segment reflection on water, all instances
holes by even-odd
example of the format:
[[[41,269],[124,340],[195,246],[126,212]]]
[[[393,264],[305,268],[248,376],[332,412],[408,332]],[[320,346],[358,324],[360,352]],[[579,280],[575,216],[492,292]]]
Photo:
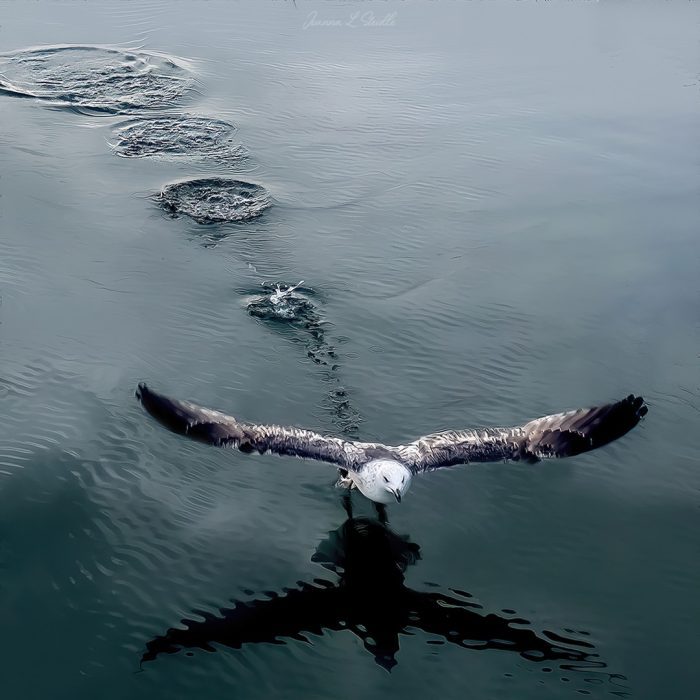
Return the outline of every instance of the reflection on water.
[[[510,651],[529,661],[546,664],[541,669],[547,673],[556,665],[564,676],[566,672],[604,674],[611,682],[625,680],[622,675],[605,673],[606,663],[601,660],[590,642],[550,631],[536,632],[525,618],[486,612],[465,591],[450,589],[451,594],[415,590],[405,585],[405,570],[420,559],[420,547],[407,537],[398,535],[386,525],[369,518],[350,518],[319,545],[312,559],[337,575],[337,581],[316,578],[311,582],[298,582],[296,588],[285,588],[281,593],[265,592],[265,598],[234,602],[233,608],[220,609],[220,615],[194,610],[200,619],[183,619],[181,628],[172,628],[147,642],[141,662],[154,661],[160,654],[193,648],[215,651],[214,643],[238,649],[245,645],[265,642],[283,644],[287,639],[311,643],[308,635],[320,635],[327,631],[348,631],[360,638],[376,663],[388,670],[396,665],[401,635],[413,635],[418,631],[428,635],[430,645],[454,644],[467,649]]]

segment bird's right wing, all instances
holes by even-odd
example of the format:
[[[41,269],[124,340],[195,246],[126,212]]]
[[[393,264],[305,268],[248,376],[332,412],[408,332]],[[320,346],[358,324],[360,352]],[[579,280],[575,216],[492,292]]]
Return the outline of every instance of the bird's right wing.
[[[436,433],[422,437],[411,443],[397,448],[401,460],[415,473],[472,462],[489,462],[519,460],[534,462],[544,458],[558,458],[572,456],[598,448],[624,435],[636,425],[648,410],[642,398],[630,395],[623,400],[601,406],[555,414],[535,419],[521,426],[506,428],[471,429]]]
[[[367,459],[365,450],[374,446],[369,443],[360,443],[321,435],[314,432],[297,428],[272,425],[261,425],[242,423],[232,416],[185,401],[171,399],[150,389],[146,384],[140,383],[136,392],[136,396],[149,414],[173,432],[216,446],[235,448],[243,452],[272,453],[328,462],[347,469],[357,470]]]

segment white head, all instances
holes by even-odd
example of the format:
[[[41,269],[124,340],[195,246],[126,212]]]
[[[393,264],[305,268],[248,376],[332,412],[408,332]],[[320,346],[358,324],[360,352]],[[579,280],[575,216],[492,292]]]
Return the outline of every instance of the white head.
[[[377,459],[367,463],[360,472],[359,479],[355,479],[356,485],[365,496],[378,503],[388,504],[394,502],[400,502],[403,496],[410,486],[412,476],[410,470],[398,461],[389,459]]]

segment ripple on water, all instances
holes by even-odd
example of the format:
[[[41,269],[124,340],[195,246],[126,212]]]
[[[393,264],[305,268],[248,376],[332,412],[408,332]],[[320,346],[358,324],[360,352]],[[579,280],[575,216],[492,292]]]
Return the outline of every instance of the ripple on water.
[[[307,358],[324,369],[324,380],[331,386],[323,402],[324,407],[330,412],[335,425],[344,435],[355,435],[358,431],[362,417],[352,404],[347,390],[339,381],[340,360],[334,346],[327,340],[323,319],[316,306],[309,297],[315,294],[313,289],[303,286],[303,281],[293,286],[281,281],[275,284],[265,282],[261,286],[265,293],[248,298],[246,307],[249,314],[273,326],[288,326],[302,333],[301,341],[305,347]]]
[[[179,60],[164,55],[137,51],[127,51],[105,47],[64,45],[26,49],[3,55],[0,59],[0,94],[41,99],[60,105],[117,113],[127,113],[142,109],[167,107],[184,96],[194,85],[193,77]]]
[[[157,199],[165,210],[175,215],[185,214],[200,224],[244,221],[259,217],[271,204],[271,199],[266,189],[259,185],[232,179],[214,177],[188,180],[165,186]]]
[[[118,125],[114,131],[116,140],[112,145],[114,151],[119,157],[136,158],[152,156],[170,157],[185,156],[206,156],[220,161],[241,160],[246,154],[242,146],[231,141],[237,127],[228,122],[211,118],[176,114],[131,120]]]

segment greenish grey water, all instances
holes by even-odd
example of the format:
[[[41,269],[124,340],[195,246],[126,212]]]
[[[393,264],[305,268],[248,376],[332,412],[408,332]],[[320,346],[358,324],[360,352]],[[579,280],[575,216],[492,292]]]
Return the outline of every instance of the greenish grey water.
[[[244,160],[118,158],[107,145],[125,118],[0,95],[0,413],[0,594],[2,693],[6,698],[385,697],[561,698],[622,692],[637,698],[695,697],[699,683],[700,453],[695,437],[700,411],[699,159],[698,3],[431,3],[55,2],[2,2],[1,50],[53,44],[96,44],[145,49],[185,59],[198,82],[181,111],[233,122]],[[463,648],[417,630],[401,636],[396,666],[388,674],[349,630],[307,635],[309,639],[159,656],[136,675],[146,643],[199,610],[212,612],[317,578],[337,580],[312,558],[319,544],[344,521],[332,470],[323,465],[219,452],[168,434],[143,416],[132,393],[144,378],[165,391],[250,418],[339,432],[356,422],[359,437],[396,443],[439,428],[518,422],[544,413],[641,393],[651,405],[646,421],[618,444],[562,463],[453,469],[417,480],[404,504],[390,510],[391,528],[420,545],[422,559],[406,569],[405,585],[417,591],[469,591],[486,615],[521,616],[541,638],[545,630],[593,643],[605,669],[571,670],[506,651]],[[151,196],[168,183],[195,177],[234,177],[266,186],[275,205],[253,222],[209,226],[163,214]],[[325,352],[334,347],[336,370],[312,361],[308,330],[266,323],[247,314],[245,304],[265,280],[303,281],[312,289]],[[360,9],[394,21],[374,28],[351,18]],[[343,385],[348,406],[330,395]]]

